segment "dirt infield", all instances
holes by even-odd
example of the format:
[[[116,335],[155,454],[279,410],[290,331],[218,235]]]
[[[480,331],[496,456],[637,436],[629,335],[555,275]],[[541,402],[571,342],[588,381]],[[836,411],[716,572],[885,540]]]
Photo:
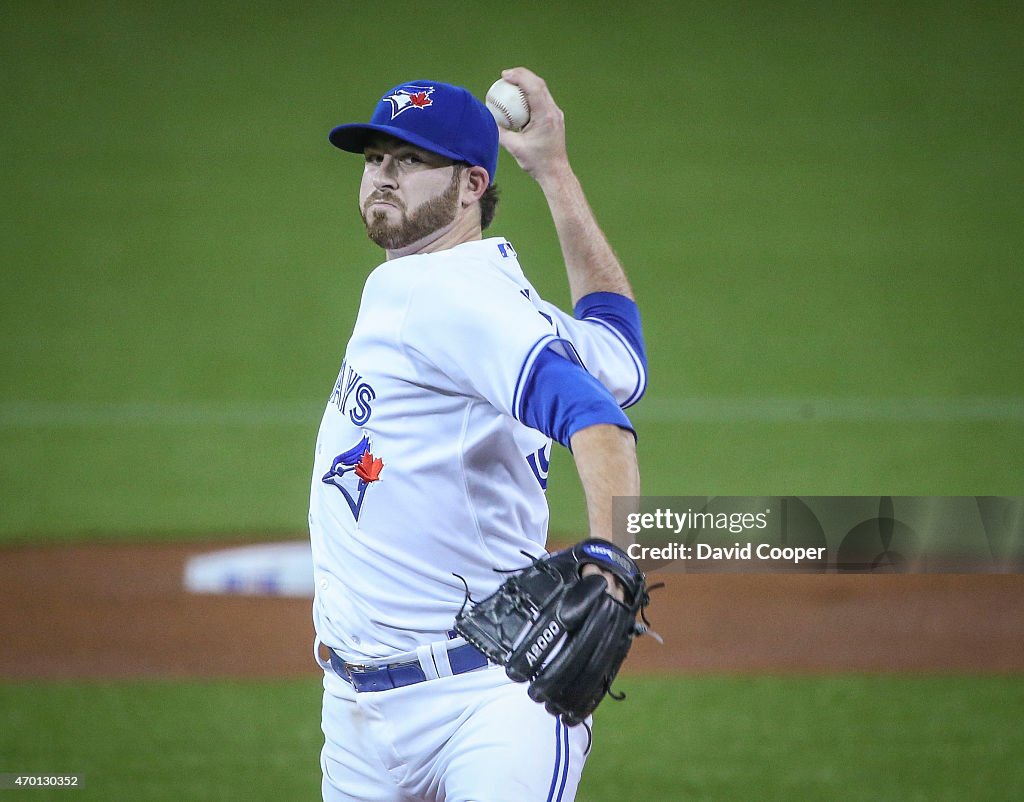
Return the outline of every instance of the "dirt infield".
[[[627,662],[626,671],[741,672],[1019,672],[1024,670],[1024,574],[910,575],[682,574],[657,574],[668,586],[655,592],[650,616],[666,645],[641,638]],[[93,679],[213,677],[261,678],[315,676],[319,671],[311,657],[312,631],[309,600],[259,597],[201,596],[186,593],[181,582],[186,558],[233,544],[108,545],[0,548],[0,679],[88,678]]]

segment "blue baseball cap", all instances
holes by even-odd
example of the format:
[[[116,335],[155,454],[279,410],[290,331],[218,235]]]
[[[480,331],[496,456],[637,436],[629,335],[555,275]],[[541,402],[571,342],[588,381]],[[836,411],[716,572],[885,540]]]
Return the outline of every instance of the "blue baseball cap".
[[[444,83],[424,80],[400,84],[385,94],[377,104],[369,123],[346,124],[335,127],[329,134],[330,142],[340,149],[360,154],[374,133],[384,133],[445,157],[482,167],[487,171],[490,183],[494,182],[497,166],[499,145],[497,124],[486,106],[465,88]]]

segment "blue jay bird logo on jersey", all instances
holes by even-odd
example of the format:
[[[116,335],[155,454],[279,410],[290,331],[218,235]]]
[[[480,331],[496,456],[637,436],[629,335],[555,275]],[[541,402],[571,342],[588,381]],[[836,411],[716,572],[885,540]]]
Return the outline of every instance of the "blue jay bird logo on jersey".
[[[373,456],[369,437],[364,433],[361,439],[356,445],[335,457],[330,470],[322,477],[322,483],[335,486],[343,495],[355,519],[358,520],[365,494],[370,484],[379,480],[384,464],[382,460]]]
[[[392,107],[392,121],[401,114],[411,109],[424,109],[432,106],[433,102],[430,97],[435,91],[435,87],[409,85],[397,90],[392,94],[385,96],[382,101],[390,102]]]

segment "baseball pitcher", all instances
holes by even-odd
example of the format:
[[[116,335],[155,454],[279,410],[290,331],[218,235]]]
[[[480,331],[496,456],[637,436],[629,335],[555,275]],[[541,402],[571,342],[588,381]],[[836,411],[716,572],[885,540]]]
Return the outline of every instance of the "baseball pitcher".
[[[337,126],[329,142],[364,159],[358,206],[368,234],[387,256],[365,281],[355,324],[322,419],[315,447],[309,517],[315,576],[315,656],[324,671],[322,793],[331,802],[547,802],[573,800],[592,741],[592,712],[607,692],[635,636],[645,631],[646,578],[612,539],[612,497],[640,495],[634,431],[623,410],[639,400],[646,386],[646,359],[637,307],[620,264],[595,220],[566,154],[563,114],[538,75],[519,67],[501,75],[521,90],[530,110],[530,121],[519,131],[500,129],[488,109],[465,88],[426,79],[400,84],[379,97],[369,122]],[[499,142],[543,189],[559,238],[573,302],[571,315],[543,300],[526,278],[513,244],[501,237],[483,238],[496,210]],[[572,449],[588,508],[588,538],[572,548],[548,555],[546,486],[552,441]]]

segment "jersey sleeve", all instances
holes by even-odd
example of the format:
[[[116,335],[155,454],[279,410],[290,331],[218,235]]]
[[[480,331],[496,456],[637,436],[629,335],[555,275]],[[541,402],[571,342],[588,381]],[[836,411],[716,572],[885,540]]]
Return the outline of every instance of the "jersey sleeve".
[[[479,265],[457,263],[428,268],[412,289],[400,336],[403,347],[426,383],[444,392],[474,395],[488,402],[497,409],[519,419],[526,381],[539,354],[559,339],[552,323],[525,297],[516,283],[499,274],[480,269]]]
[[[636,431],[609,391],[577,362],[559,353],[556,347],[548,344],[536,359],[526,382],[522,405],[522,422],[542,432],[562,445],[569,447],[571,438],[577,431],[597,424],[611,424],[630,431],[636,436]]]
[[[647,388],[647,361],[638,308],[634,301],[617,293],[599,292],[585,296],[577,303],[572,316],[546,302],[541,302],[545,312],[551,316],[561,337],[569,341],[578,354],[583,366],[608,389],[621,407],[626,408],[638,402]]]

